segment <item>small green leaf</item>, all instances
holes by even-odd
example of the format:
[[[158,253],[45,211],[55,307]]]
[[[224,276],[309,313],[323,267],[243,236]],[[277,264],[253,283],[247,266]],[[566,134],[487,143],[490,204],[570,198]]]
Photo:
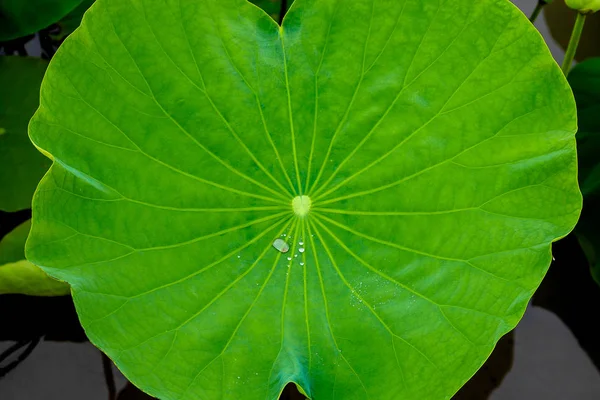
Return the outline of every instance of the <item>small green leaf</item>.
[[[522,13],[506,0],[295,0],[281,28],[266,13],[242,0],[98,0],[54,57],[42,86],[42,103],[30,126],[31,139],[55,160],[35,194],[33,232],[28,242],[27,257],[54,276],[71,284],[80,319],[91,341],[105,351],[133,383],[160,399],[277,399],[286,383],[295,382],[312,400],[448,399],[483,363],[500,337],[516,325],[551,262],[550,244],[573,229],[581,208],[575,149],[576,111],[570,88],[541,38]]]
[[[72,11],[83,0],[0,0],[0,41],[4,41],[31,34],[52,24],[57,22]]]
[[[567,6],[583,13],[592,13],[600,10],[600,0],[564,0]]]
[[[56,296],[69,295],[70,289],[66,283],[58,281],[50,277],[38,267],[26,260],[22,260],[14,263],[0,265],[0,294],[21,294],[35,296]]]
[[[31,208],[31,201],[36,185],[50,165],[49,160],[41,155],[30,142],[27,133],[28,123],[39,104],[40,85],[48,63],[40,59],[25,57],[0,56],[0,122],[1,131],[0,138],[0,210],[7,211],[14,211]]]
[[[24,259],[24,246],[32,223],[28,220],[6,235],[0,242],[0,294],[22,294],[38,296],[56,296],[69,294],[70,290],[68,285],[58,281],[50,277],[39,268]]]
[[[11,263],[23,260],[25,259],[25,245],[31,226],[31,220],[27,220],[27,221],[19,225],[0,240],[0,265]]]

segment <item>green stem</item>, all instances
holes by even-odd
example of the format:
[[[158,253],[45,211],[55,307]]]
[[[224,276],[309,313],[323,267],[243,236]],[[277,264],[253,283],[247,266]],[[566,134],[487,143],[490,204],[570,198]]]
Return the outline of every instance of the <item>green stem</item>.
[[[586,18],[586,14],[578,12],[575,24],[565,56],[562,66],[562,70],[565,76],[567,76],[571,68],[581,36]]]
[[[538,3],[531,16],[529,19],[531,23],[534,23],[537,18],[546,4],[545,0],[539,0]]]

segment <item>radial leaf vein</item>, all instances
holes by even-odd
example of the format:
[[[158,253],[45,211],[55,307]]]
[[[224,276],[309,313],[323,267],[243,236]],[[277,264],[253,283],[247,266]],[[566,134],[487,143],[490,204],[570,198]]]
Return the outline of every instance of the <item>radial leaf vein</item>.
[[[343,224],[322,215],[314,215],[315,219],[321,219],[326,221],[340,228],[360,237],[374,242],[405,251],[429,257],[434,258],[450,261],[466,262],[466,260],[457,258],[446,257],[440,255],[432,254],[422,251],[414,249],[401,245],[376,238],[365,234],[355,230]]]
[[[403,290],[412,294],[430,303],[436,307],[440,313],[441,317],[447,321],[449,325],[461,335],[465,337],[470,343],[476,346],[465,334],[462,330],[458,329],[447,317],[443,310],[443,306],[453,306],[451,305],[441,304],[414,289],[411,288],[372,266],[360,257],[350,250],[350,248],[320,221],[315,219],[318,225],[334,239],[338,244],[341,247],[354,259],[364,266],[364,267],[378,275],[387,281],[397,286]],[[480,311],[471,309],[467,307],[460,307],[463,309],[480,313]],[[499,317],[495,316],[494,317],[499,319]]]
[[[361,378],[343,354],[338,344],[333,331],[333,326],[330,319],[328,302],[325,289],[320,265],[317,253],[314,239],[313,230],[317,233],[316,228],[312,222],[309,222],[307,226],[311,244],[312,251],[319,280],[321,291],[323,297],[325,314],[327,323],[327,327],[339,358],[343,359],[353,373],[359,381],[368,399],[369,398],[369,394]],[[335,398],[335,381],[337,381],[337,368],[340,368],[336,363],[336,373],[332,387],[333,393],[333,398]],[[317,235],[320,241],[322,242],[321,236]]]
[[[414,345],[392,330],[389,326],[373,308],[356,290],[346,279],[342,272],[340,270],[329,248],[315,225],[312,225],[323,246],[331,262],[331,263],[340,279],[349,290],[353,296],[360,300],[360,302],[366,306],[374,317],[378,320],[388,333],[394,337],[398,338],[416,351],[437,370],[439,370],[439,368],[436,364],[432,362],[430,358]]]
[[[126,299],[126,302],[120,305],[119,307],[108,314],[95,320],[89,321],[89,325],[90,325],[106,318],[115,313],[133,299],[141,297],[186,281],[220,264],[234,256],[237,253],[255,243],[271,231],[285,221],[283,220],[279,221],[250,240],[243,245],[238,247],[219,259],[209,264],[194,272],[176,280],[156,287],[146,291],[130,296],[124,296],[111,294],[86,291],[88,293],[105,295],[119,297]],[[289,225],[289,219],[288,222],[283,229]],[[271,246],[271,243],[269,243],[268,250]]]
[[[212,12],[209,13],[219,34],[219,37],[226,55],[230,63],[245,84],[255,97],[257,108],[259,112],[266,137],[270,144],[275,154],[277,160],[285,178],[290,186],[291,192],[283,187],[266,169],[264,171],[284,192],[291,196],[296,193],[294,186],[283,164],[278,150],[268,129],[262,108],[260,98],[256,89],[250,84],[233,59],[229,50],[218,27],[218,23],[214,20],[214,16]]]
[[[118,34],[114,25],[111,15],[108,19],[110,20],[116,37],[129,56],[151,93],[154,100],[157,105],[164,113],[178,128],[182,132],[199,147],[214,159],[230,171],[282,199],[286,199],[285,195],[282,194],[244,174],[223,160],[203,145],[180,124],[163,106],[158,100],[145,76],[140,69],[137,62]],[[216,106],[206,90],[199,87],[188,75],[183,72],[175,61],[170,56],[160,42],[146,16],[144,7],[142,7],[145,20],[157,44],[165,55],[187,80],[201,92],[205,95],[211,106],[236,140],[249,154],[256,164],[256,159],[239,137],[225,118]]]
[[[299,194],[302,195],[303,191],[300,175],[300,171],[298,163],[295,129],[294,125],[292,108],[292,104],[289,80],[288,73],[287,58],[286,51],[284,43],[284,31],[282,25],[279,29],[280,33],[280,39],[282,51],[283,61],[285,80],[287,95],[287,99],[288,115],[290,123],[290,129],[292,142],[292,146],[294,165],[297,181]]]
[[[407,88],[413,84],[420,75],[420,74],[408,84],[403,84],[400,90],[391,104],[386,110],[373,127],[359,143],[340,164],[324,184],[314,193],[315,201],[337,190],[351,180],[387,158],[435,120],[441,115],[454,111],[444,111],[444,109],[451,101],[469,79],[478,69],[493,53],[494,45],[488,54],[481,60],[477,64],[467,76],[451,94],[440,108],[423,124],[403,139],[390,150],[366,166],[320,196],[319,192],[326,188],[342,169],[345,164],[351,160],[358,151],[369,139],[389,114]],[[413,58],[414,63],[417,52]],[[498,41],[501,35],[497,38]],[[426,68],[427,70],[431,65]]]
[[[270,383],[278,360],[284,347],[285,337],[285,312],[286,308],[290,277],[292,272],[291,267],[294,259],[288,261],[284,290],[282,301],[281,312],[280,331],[281,329],[280,347],[271,367],[267,381],[269,383]],[[293,231],[293,238],[296,239],[298,238],[299,225],[297,217],[288,233],[288,238]],[[291,254],[295,254],[297,240],[294,240],[290,249]],[[269,396],[269,384],[266,388],[265,400],[268,400]]]
[[[343,0],[337,0],[334,11],[330,20],[323,48],[318,66],[314,76],[315,103],[314,112],[313,133],[312,137],[307,169],[307,173],[305,186],[308,192],[309,189],[312,165],[314,155],[318,124],[319,96],[319,76],[325,57],[331,34],[331,30],[341,4]]]
[[[326,168],[327,163],[331,154],[334,144],[339,133],[342,129],[350,113],[350,111],[356,99],[361,86],[364,80],[365,72],[366,56],[370,39],[375,9],[375,0],[371,0],[371,13],[367,35],[364,45],[363,52],[361,72],[359,79],[355,88],[351,99],[347,107],[343,116],[333,134],[324,158],[314,183],[310,189],[308,189],[309,196],[316,188]]]
[[[217,356],[216,356],[198,371],[182,393],[179,399],[183,399],[186,395],[191,387],[197,379],[202,373],[207,368],[216,360],[223,355],[229,346],[232,342],[239,329],[251,311],[258,301],[266,286],[270,280],[273,274],[281,256],[281,253],[278,252],[276,256],[271,269],[263,284],[261,286],[256,296],[249,307],[236,326],[234,330],[223,348]]]
[[[236,189],[216,183],[186,172],[167,163],[153,156],[146,152],[127,134],[116,124],[97,108],[88,102],[74,84],[71,81],[71,85],[78,94],[80,100],[122,134],[136,149],[140,153],[151,160],[175,172],[208,185],[227,191],[249,197],[257,198],[271,202],[287,205],[287,201],[279,200],[273,198],[255,194]],[[258,186],[264,189],[265,186],[240,173],[241,177]],[[275,194],[283,199],[285,198],[279,193],[267,188],[266,190]],[[67,74],[67,78],[70,82],[70,78]],[[77,134],[80,136],[85,136],[81,134]],[[226,164],[221,160],[222,163]]]
[[[469,146],[450,157],[442,160],[418,171],[412,174],[395,181],[375,188],[353,193],[352,194],[322,201],[319,200],[338,190],[349,182],[365,172],[388,156],[400,146],[403,142],[395,146],[392,150],[360,170],[356,172],[326,192],[315,198],[315,204],[323,205],[332,203],[347,199],[371,194],[394,187],[419,176],[447,163],[452,162],[458,157],[479,146],[495,138],[507,127],[512,123],[537,111],[547,107],[542,107],[527,112],[512,119],[503,125],[498,131],[493,134],[474,144]]]
[[[290,207],[276,206],[237,207],[229,208],[201,208],[175,207],[160,205],[138,200],[123,196],[121,198],[113,199],[107,199],[95,198],[81,195],[70,191],[58,186],[52,189],[39,191],[39,193],[43,193],[56,191],[60,191],[81,199],[99,202],[117,202],[124,201],[146,206],[152,208],[168,210],[179,212],[194,212],[217,213],[231,213],[246,212],[269,211],[281,211],[286,210]],[[114,190],[115,189],[107,185],[110,189]],[[120,194],[116,189],[115,193]]]
[[[307,268],[308,268],[307,263],[306,256],[307,252],[306,251],[302,253],[303,270],[304,298],[304,307],[306,324],[307,334],[307,340],[308,362],[308,370],[310,374],[312,367],[312,357],[311,338],[309,318],[308,295]],[[301,239],[304,243],[306,245],[307,240],[306,219],[302,219],[302,234]],[[314,246],[311,251],[315,251]]]

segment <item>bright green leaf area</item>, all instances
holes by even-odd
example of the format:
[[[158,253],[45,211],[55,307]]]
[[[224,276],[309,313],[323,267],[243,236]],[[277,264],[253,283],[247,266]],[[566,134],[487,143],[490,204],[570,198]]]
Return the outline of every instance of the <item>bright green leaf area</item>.
[[[4,41],[31,34],[41,29],[45,28],[58,21],[74,9],[83,0],[0,0],[0,41]]]
[[[48,63],[40,59],[25,57],[0,56],[0,206],[0,210],[7,211],[15,211],[31,207],[31,201],[35,188],[43,175],[50,165],[49,160],[40,154],[31,143],[27,135],[27,126],[30,119],[39,105],[40,85]]]
[[[551,262],[550,243],[573,229],[581,209],[575,150],[576,110],[570,88],[539,35],[521,12],[506,0],[296,0],[280,28],[265,12],[242,0],[98,0],[86,14],[81,27],[69,37],[53,59],[42,86],[42,105],[30,124],[30,138],[55,160],[35,194],[32,234],[28,242],[27,257],[55,277],[71,283],[80,319],[90,339],[113,359],[126,376],[145,391],[162,399],[276,399],[286,382],[294,381],[312,399],[447,399],[483,364],[499,338],[516,325]]]
[[[20,225],[0,240],[0,294],[23,294],[39,296],[55,296],[68,294],[70,290],[68,285],[58,281],[50,277],[38,267],[25,260],[24,250],[27,237],[32,223],[29,220]]]
[[[584,207],[582,217],[577,226],[576,233],[589,261],[594,278],[600,285],[600,260],[598,256],[600,249],[600,134],[600,75],[600,58],[594,58],[577,65],[569,74],[569,82],[572,87],[577,103],[579,126],[577,138],[579,157],[579,179],[584,198]]]

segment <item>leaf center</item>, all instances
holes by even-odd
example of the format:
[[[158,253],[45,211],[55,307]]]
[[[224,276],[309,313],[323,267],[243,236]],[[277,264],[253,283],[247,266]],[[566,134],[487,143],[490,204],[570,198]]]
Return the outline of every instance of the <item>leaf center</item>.
[[[311,199],[307,196],[303,195],[301,196],[296,196],[292,201],[292,207],[295,214],[299,217],[305,217],[309,213],[311,205]]]

